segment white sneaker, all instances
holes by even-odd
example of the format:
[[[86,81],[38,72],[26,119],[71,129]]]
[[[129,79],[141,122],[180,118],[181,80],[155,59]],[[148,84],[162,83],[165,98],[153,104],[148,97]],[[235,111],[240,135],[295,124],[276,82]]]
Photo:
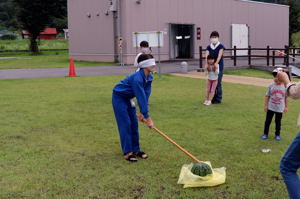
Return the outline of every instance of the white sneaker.
[[[205,100],[203,104],[206,105],[207,105],[207,102],[209,101]]]
[[[209,101],[205,104],[208,106],[212,104],[211,101]]]

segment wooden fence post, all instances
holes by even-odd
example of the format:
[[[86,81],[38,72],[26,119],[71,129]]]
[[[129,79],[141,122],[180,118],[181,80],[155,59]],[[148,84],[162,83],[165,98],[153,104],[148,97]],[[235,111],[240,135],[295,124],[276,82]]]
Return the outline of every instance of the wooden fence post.
[[[251,66],[251,47],[249,44],[248,51],[248,65]]]
[[[285,63],[288,68],[289,64],[289,46],[285,46],[286,50],[286,63]]]
[[[272,53],[272,65],[274,68],[275,64],[275,50],[273,50]]]
[[[270,46],[268,44],[267,49],[267,66],[271,65],[270,64],[269,62],[270,54]]]
[[[202,46],[200,46],[199,49],[199,66],[201,70],[203,67],[202,58],[203,60],[202,50]]]
[[[293,52],[293,63],[295,63],[295,59],[296,49],[294,45]]]
[[[237,56],[237,50],[235,45],[234,48],[234,66],[238,65],[237,64],[237,59],[236,54]]]

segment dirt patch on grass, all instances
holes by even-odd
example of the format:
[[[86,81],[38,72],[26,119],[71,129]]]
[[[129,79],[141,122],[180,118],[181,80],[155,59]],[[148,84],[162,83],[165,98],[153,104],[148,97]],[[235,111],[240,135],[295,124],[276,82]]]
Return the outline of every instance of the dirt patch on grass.
[[[235,83],[249,85],[259,86],[264,87],[268,87],[273,81],[273,79],[268,79],[252,77],[241,76],[233,75],[223,75],[223,82]],[[184,74],[174,73],[173,75],[177,76],[193,78],[206,79],[207,79],[207,75],[206,77],[203,72],[192,72],[190,73]]]

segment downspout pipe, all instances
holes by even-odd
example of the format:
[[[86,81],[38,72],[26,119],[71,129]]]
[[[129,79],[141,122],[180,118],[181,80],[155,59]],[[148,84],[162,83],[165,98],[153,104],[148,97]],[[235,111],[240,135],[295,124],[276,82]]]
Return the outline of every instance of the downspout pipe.
[[[118,47],[119,47],[118,53],[118,57],[119,65],[124,65],[123,62],[123,52],[120,52],[124,50],[120,48],[123,48],[123,43],[122,39],[123,41],[122,34],[122,17],[121,17],[122,15],[121,0],[116,0],[117,6],[117,19],[118,29],[117,27],[118,31],[117,33],[118,35],[118,45],[119,43]]]
[[[117,13],[115,10],[113,13],[113,32],[114,38],[113,36],[114,40],[114,62],[118,62],[118,33],[117,26],[118,28],[117,17],[118,19]]]

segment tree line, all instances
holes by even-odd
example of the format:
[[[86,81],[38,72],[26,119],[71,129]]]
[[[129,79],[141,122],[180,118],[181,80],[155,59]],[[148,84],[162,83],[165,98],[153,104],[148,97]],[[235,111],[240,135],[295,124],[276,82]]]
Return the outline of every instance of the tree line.
[[[24,4],[17,1],[11,0],[0,0],[0,30],[6,29],[13,31],[19,31],[21,27],[17,15],[17,13],[21,11],[24,12],[24,9],[28,9],[28,17],[31,18],[31,15],[34,15],[34,13],[43,12],[40,14],[47,14],[47,26],[56,28],[60,31],[65,28],[67,28],[67,0],[56,0],[51,2],[43,0],[31,0],[33,1],[24,0]],[[47,8],[47,12],[40,9]]]
[[[29,50],[34,53],[38,53],[39,51],[37,41],[39,34],[47,27],[54,27],[60,30],[67,27],[67,0],[10,0],[0,0],[0,27],[12,30],[19,30],[23,29],[28,31],[30,34],[30,41]]]
[[[18,30],[24,29],[30,31],[30,52],[38,52],[38,46],[36,40],[40,32],[44,30],[46,26],[47,27],[54,27],[60,30],[67,27],[67,0],[0,0],[0,29]],[[289,23],[290,40],[291,42],[292,35],[300,31],[300,0],[253,0],[255,1],[284,4],[290,6],[290,25]]]

